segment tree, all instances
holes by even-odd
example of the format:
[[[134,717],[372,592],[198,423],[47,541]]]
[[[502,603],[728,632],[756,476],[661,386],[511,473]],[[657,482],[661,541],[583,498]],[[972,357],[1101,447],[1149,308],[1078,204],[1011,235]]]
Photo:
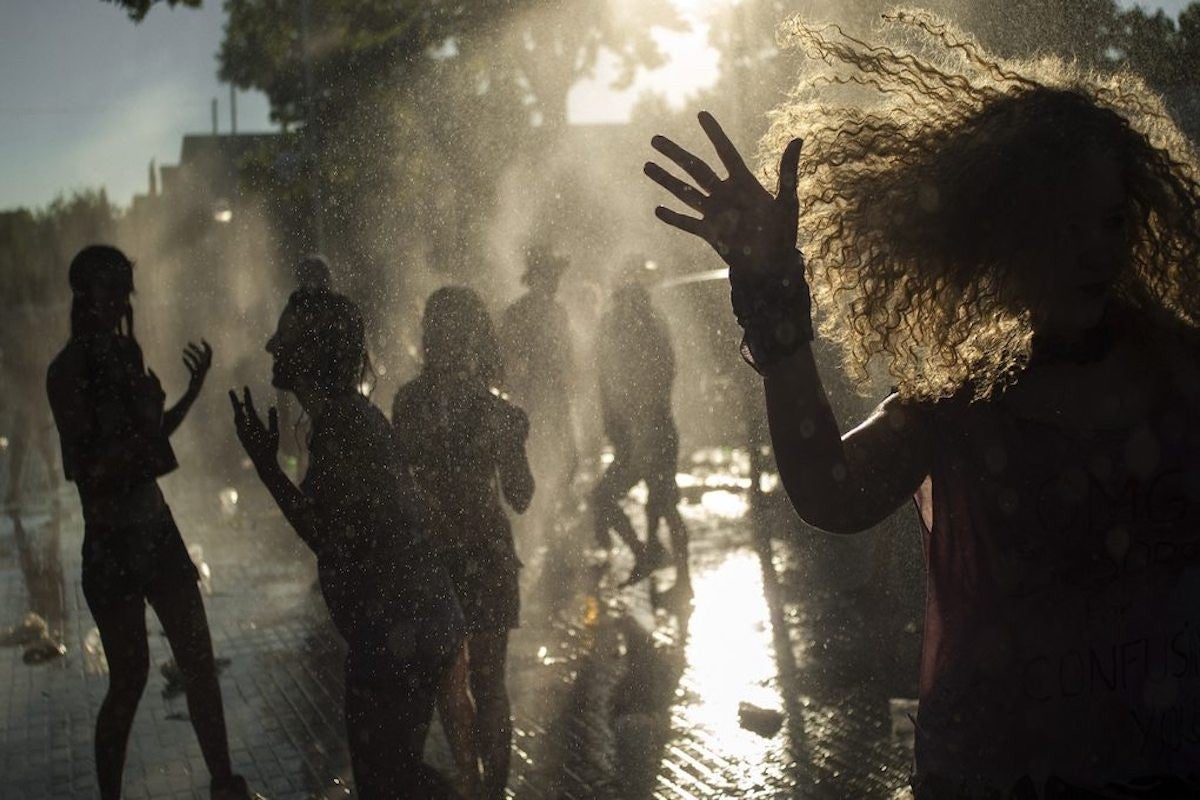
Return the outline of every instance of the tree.
[[[441,270],[470,270],[483,260],[483,229],[491,214],[496,182],[511,163],[559,136],[566,123],[567,98],[572,85],[592,72],[602,52],[612,52],[621,66],[620,80],[631,80],[638,67],[662,62],[650,28],[684,26],[669,0],[480,0],[454,4],[420,0],[227,0],[228,22],[219,56],[220,76],[244,88],[259,88],[269,96],[273,117],[286,128],[301,130],[308,173],[318,176],[317,195],[330,249],[341,248],[344,261],[358,265],[361,279],[378,286],[381,274],[395,271],[397,257],[425,258]]]
[[[152,6],[164,1],[171,7],[182,5],[188,7],[197,8],[201,6],[203,0],[103,0],[122,7],[133,21],[138,22],[142,21],[149,12]]]
[[[45,305],[63,301],[70,296],[66,281],[67,265],[76,252],[86,244],[111,241],[115,237],[119,216],[118,211],[109,201],[104,191],[89,190],[75,193],[68,197],[60,196],[42,209],[18,209],[0,213],[0,286],[6,302],[15,305]]]
[[[442,78],[449,66],[468,72],[480,97],[493,92],[517,94],[533,125],[565,123],[565,97],[576,81],[592,73],[600,53],[607,50],[618,57],[624,82],[629,82],[638,66],[657,66],[663,59],[649,31],[655,27],[683,29],[685,25],[668,0],[610,2],[606,0],[475,0],[470,3],[449,4],[427,0],[225,0],[229,18],[219,56],[221,78],[244,88],[259,88],[269,96],[275,118],[285,125],[306,122],[312,110],[314,125],[322,122],[321,112],[352,104],[380,83],[396,88],[437,64]]]

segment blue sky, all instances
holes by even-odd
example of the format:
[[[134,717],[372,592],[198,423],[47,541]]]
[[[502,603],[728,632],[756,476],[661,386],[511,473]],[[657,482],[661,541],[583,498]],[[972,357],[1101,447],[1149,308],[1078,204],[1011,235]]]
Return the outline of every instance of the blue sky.
[[[79,188],[105,188],[114,201],[126,205],[134,193],[146,190],[148,162],[177,163],[183,133],[210,131],[210,100],[218,97],[220,131],[229,131],[228,87],[217,83],[215,53],[221,39],[224,16],[219,0],[206,0],[201,10],[156,7],[140,25],[132,24],[118,7],[95,0],[0,0],[0,209],[46,204],[57,194]],[[631,91],[619,95],[608,90],[604,76],[576,87],[570,100],[570,115],[577,121],[611,120],[626,117],[636,95],[645,89],[663,91],[674,104],[683,102],[688,91],[713,82],[716,76],[716,54],[704,42],[706,27],[699,17],[711,0],[674,0],[684,12],[699,14],[692,36],[663,34],[662,46],[679,55],[675,62],[653,73],[643,73]],[[271,129],[266,98],[258,93],[238,93],[238,130],[247,132]],[[1176,14],[1190,0],[1167,0],[1143,5]]]
[[[217,83],[215,53],[221,39],[224,16],[219,1],[207,0],[201,10],[155,8],[141,25],[134,25],[119,7],[96,0],[0,0],[0,208],[45,204],[61,191],[104,186],[114,200],[125,205],[134,192],[145,192],[150,158],[163,163],[177,163],[182,133],[210,131],[210,99],[219,98],[221,131],[229,130],[228,87]],[[238,94],[238,131],[269,130],[267,99],[260,94]]]

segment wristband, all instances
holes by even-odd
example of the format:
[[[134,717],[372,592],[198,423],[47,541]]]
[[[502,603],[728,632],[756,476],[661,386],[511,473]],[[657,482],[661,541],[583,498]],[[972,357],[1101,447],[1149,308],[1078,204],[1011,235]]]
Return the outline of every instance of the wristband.
[[[792,354],[814,339],[811,296],[804,274],[804,261],[799,251],[793,251],[793,256],[785,267],[770,274],[751,277],[744,275],[741,270],[730,270],[732,304],[735,316],[744,333],[740,348],[743,359],[760,374],[770,365]]]

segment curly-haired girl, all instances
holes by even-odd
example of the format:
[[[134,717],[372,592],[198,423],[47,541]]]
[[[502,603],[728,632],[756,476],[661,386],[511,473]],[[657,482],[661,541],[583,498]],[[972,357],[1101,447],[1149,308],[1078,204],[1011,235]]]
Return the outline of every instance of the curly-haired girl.
[[[914,784],[918,797],[999,797],[1055,785],[1089,796],[1195,796],[1200,754],[1200,378],[1196,365],[1200,296],[1197,160],[1159,101],[1134,75],[1090,76],[1060,62],[1002,62],[926,13],[900,10],[884,17],[902,38],[881,47],[792,20],[783,36],[828,65],[774,112],[764,151],[779,152],[777,195],[764,189],[710,115],[699,118],[729,175],[722,179],[702,160],[660,135],[652,145],[691,177],[687,183],[651,162],[645,172],[701,217],[657,208],[660,220],[707,240],[729,264],[734,310],[744,329],[743,354],[762,374],[773,443],[783,484],[800,516],[820,529],[847,534],[876,524],[915,494],[924,528],[928,580]],[[895,389],[863,424],[841,436],[812,359],[812,303],[822,314],[822,332],[842,344],[847,370],[865,386],[869,375],[888,374]]]

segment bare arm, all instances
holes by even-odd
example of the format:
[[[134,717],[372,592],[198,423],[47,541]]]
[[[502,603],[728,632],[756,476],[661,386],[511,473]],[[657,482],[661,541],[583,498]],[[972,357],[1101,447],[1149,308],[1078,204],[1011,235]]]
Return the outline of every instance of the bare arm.
[[[805,345],[797,354],[766,369],[764,388],[773,449],[783,485],[797,513],[812,526],[834,533],[855,533],[879,523],[911,497],[930,470],[930,448],[922,412],[892,396],[879,405],[867,420],[843,436],[840,432],[818,374],[811,348]]]
[[[818,374],[810,344],[803,342],[790,354],[762,367],[770,432],[781,479],[796,511],[810,524],[832,532],[853,533],[881,521],[915,491],[929,470],[929,445],[919,411],[889,397],[866,422],[842,437]],[[784,150],[779,167],[779,189],[775,195],[767,191],[746,166],[743,159],[712,116],[702,112],[700,122],[729,175],[722,180],[706,162],[665,137],[655,136],[651,144],[691,178],[690,184],[654,163],[646,163],[645,174],[701,216],[693,217],[660,206],[655,212],[661,221],[706,240],[730,266],[731,280],[786,285],[785,279],[803,281],[802,274],[779,272],[795,261],[798,212],[797,177],[801,143],[796,139]]]
[[[534,480],[526,452],[525,443],[528,435],[529,423],[525,413],[518,408],[506,405],[505,410],[509,416],[502,423],[503,429],[500,433],[498,460],[498,469],[502,491],[507,502],[518,513],[522,513],[529,507],[534,491]]]
[[[211,366],[213,353],[211,346],[202,338],[202,347],[190,342],[184,349],[183,361],[190,374],[189,384],[184,394],[178,402],[163,414],[163,432],[168,438],[176,431],[198,396],[208,371]]]
[[[278,417],[275,407],[270,407],[268,414],[268,423],[264,425],[255,408],[248,388],[244,388],[242,401],[232,389],[229,394],[233,409],[237,435],[263,483],[288,521],[300,537],[314,552],[318,552],[321,528],[314,502],[295,486],[280,467],[277,458],[279,439]]]
[[[319,553],[320,532],[321,528],[313,501],[302,492],[287,476],[276,462],[259,471],[260,478],[285,517],[298,535],[314,553]]]

